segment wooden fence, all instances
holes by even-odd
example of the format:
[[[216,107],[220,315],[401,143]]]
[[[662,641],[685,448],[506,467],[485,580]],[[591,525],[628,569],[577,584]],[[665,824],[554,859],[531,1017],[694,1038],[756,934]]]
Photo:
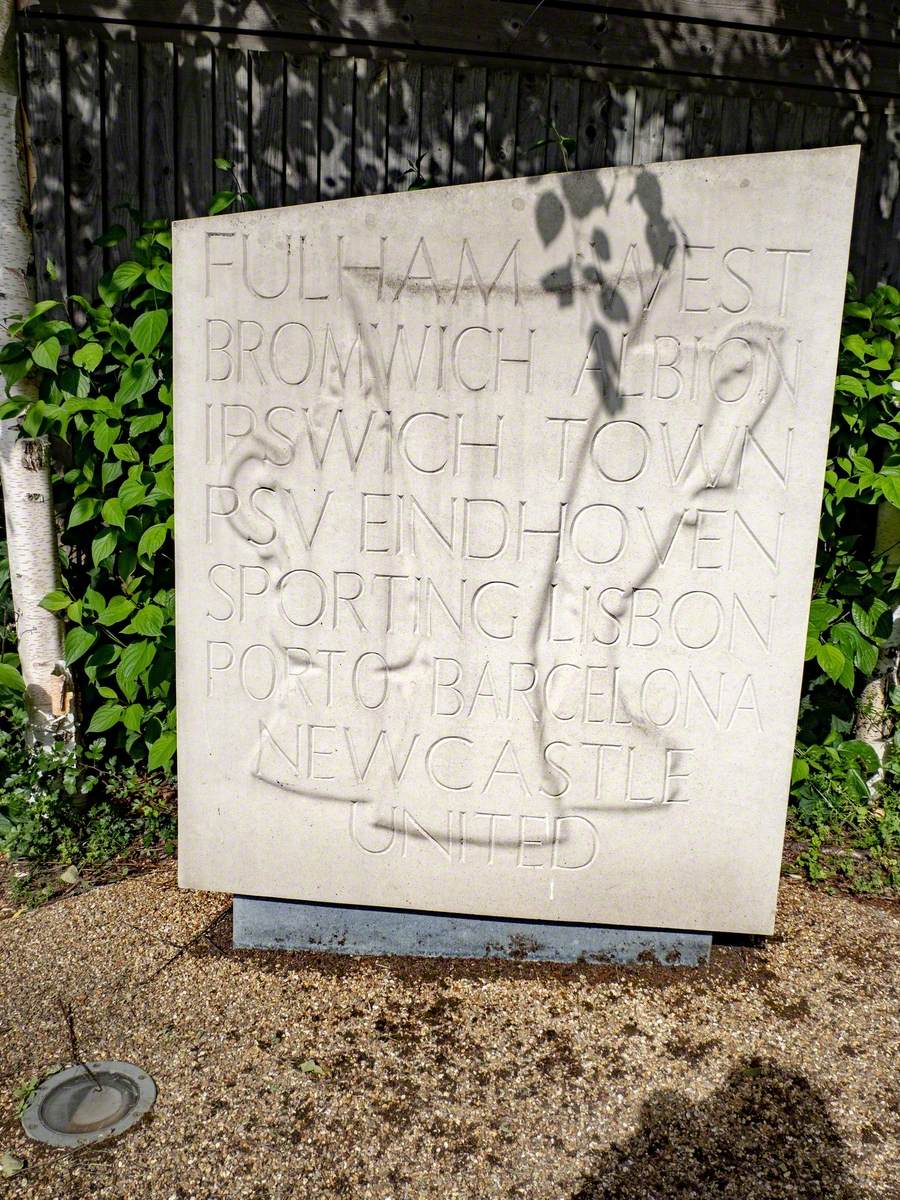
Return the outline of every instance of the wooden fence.
[[[93,241],[130,203],[148,216],[201,215],[213,193],[231,182],[212,162],[216,156],[232,160],[239,183],[265,207],[408,188],[416,167],[437,185],[533,174],[570,166],[581,168],[860,142],[863,146],[851,263],[864,284],[900,277],[900,151],[898,5],[881,0],[864,19],[839,2],[670,3],[666,15],[637,0],[626,0],[612,12],[598,5],[467,0],[452,4],[417,1],[386,15],[386,1],[311,5],[200,0],[194,4],[124,0],[102,5],[76,0],[20,0],[19,38],[22,85],[32,154],[34,235],[41,295],[89,291],[116,254]],[[575,139],[571,152],[563,151],[556,136]]]

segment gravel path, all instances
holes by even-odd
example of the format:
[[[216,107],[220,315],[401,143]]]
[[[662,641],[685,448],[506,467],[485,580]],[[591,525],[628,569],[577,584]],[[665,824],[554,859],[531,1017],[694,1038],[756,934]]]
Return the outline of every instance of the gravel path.
[[[900,913],[897,908],[818,893],[798,883],[783,883],[778,934],[764,949],[716,948],[710,968],[675,970],[387,959],[367,960],[231,951],[227,897],[178,892],[170,865],[18,915],[0,911],[0,1148],[27,1159],[26,1171],[0,1184],[0,1194],[52,1200],[324,1200],[329,1197],[606,1200],[689,1198],[900,1199],[900,1001]],[[129,1059],[150,1069],[160,1095],[152,1117],[114,1143],[73,1154],[43,1148],[25,1139],[15,1117],[14,1087],[71,1056],[57,997],[72,1005],[84,1057]]]

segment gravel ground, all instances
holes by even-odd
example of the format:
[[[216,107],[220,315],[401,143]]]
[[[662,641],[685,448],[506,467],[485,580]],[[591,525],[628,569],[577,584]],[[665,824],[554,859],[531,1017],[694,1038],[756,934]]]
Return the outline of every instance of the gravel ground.
[[[169,867],[81,893],[28,913],[0,912],[0,1148],[27,1160],[26,1170],[0,1185],[2,1195],[67,1200],[302,1200],[334,1197],[611,1200],[727,1197],[735,1200],[900,1198],[900,1002],[900,914],[896,907],[819,893],[799,883],[783,883],[778,934],[762,949],[717,947],[707,969],[564,967],[524,963],[370,959],[231,951],[228,897],[180,892]],[[149,1069],[160,1089],[152,1116],[115,1142],[71,1155],[27,1141],[15,1117],[14,1087],[72,1056],[59,1000],[71,1006],[83,1057],[129,1059]]]

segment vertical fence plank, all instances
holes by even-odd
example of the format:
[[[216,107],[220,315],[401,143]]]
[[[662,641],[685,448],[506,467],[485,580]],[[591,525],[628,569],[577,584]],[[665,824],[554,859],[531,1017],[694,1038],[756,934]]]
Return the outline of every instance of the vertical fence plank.
[[[774,101],[766,101],[754,99],[751,104],[749,131],[749,150],[755,153],[772,151],[776,148],[778,113],[778,104]]]
[[[721,140],[723,105],[722,95],[706,94],[693,94],[691,110],[691,124],[690,157],[695,158],[712,156],[718,154]]]
[[[249,191],[251,183],[249,127],[249,70],[246,50],[223,48],[217,54],[215,60],[215,96],[214,151],[215,157],[224,158],[233,164],[234,180],[221,173],[216,173],[216,191],[228,188],[235,184],[240,191]]]
[[[388,69],[386,64],[373,59],[357,59],[354,141],[353,195],[377,195],[386,191],[387,158]]]
[[[172,217],[175,207],[174,100],[174,48],[171,44],[153,42],[140,45],[141,73],[141,144],[143,148],[141,180],[141,210],[147,218]]]
[[[549,76],[522,73],[519,78],[516,126],[516,138],[514,174],[521,177],[542,174],[546,169],[547,143],[549,132]]]
[[[280,207],[284,201],[284,58],[280,52],[250,51],[251,98],[252,192],[257,203],[261,208]]]
[[[72,289],[68,286],[66,235],[66,193],[63,130],[63,105],[60,42],[56,35],[30,32],[20,35],[23,67],[23,101],[28,120],[35,176],[31,199],[32,228],[38,299],[59,298]]]
[[[68,206],[69,282],[73,291],[90,296],[103,270],[102,250],[92,243],[103,231],[103,197],[101,119],[101,87],[99,48],[95,38],[64,38],[66,94]]]
[[[198,216],[206,213],[209,201],[215,190],[213,134],[213,50],[208,47],[180,46],[177,51],[176,66],[176,133],[178,188],[177,211],[179,216]]]
[[[805,148],[818,148],[829,144],[832,109],[821,106],[805,106],[800,147]]]
[[[452,164],[452,179],[455,184],[479,181],[484,178],[487,74],[485,68],[457,68],[454,73],[454,94]]]
[[[414,168],[420,152],[420,130],[422,69],[419,63],[399,62],[390,64],[389,73],[388,143],[387,156],[387,186],[390,191],[407,190],[414,177]]]
[[[778,109],[774,149],[780,150],[797,149],[801,146],[804,114],[804,106],[793,102],[779,102]]]
[[[867,135],[868,117],[868,112],[864,104],[859,111],[855,108],[834,107],[831,112],[828,135],[828,144],[835,146],[851,144],[865,141]]]
[[[518,73],[510,70],[490,70],[487,79],[487,90],[484,179],[491,180],[513,177],[515,158]]]
[[[667,93],[663,141],[663,161],[677,161],[689,157],[692,140],[692,103],[690,94],[671,91]]]
[[[105,165],[104,228],[116,223],[129,227],[130,221],[122,205],[138,208],[139,203],[139,142],[138,48],[135,43],[103,43],[104,139]],[[117,265],[127,252],[121,244],[105,251],[106,266]]]
[[[420,136],[421,171],[424,178],[439,186],[451,183],[453,124],[453,72],[451,66],[430,66],[423,67]]]
[[[723,156],[747,153],[748,146],[750,119],[750,101],[748,97],[726,96],[723,100],[720,144],[719,151]]]
[[[609,133],[607,143],[607,159],[610,165],[629,165],[633,162],[636,103],[637,93],[634,87],[613,86],[610,91]]]
[[[866,257],[863,279],[868,288],[882,282],[897,283],[897,276],[900,223],[900,113],[890,100],[883,111],[881,131],[875,146],[875,173],[874,204],[867,227]]]
[[[585,80],[581,82],[578,122],[576,155],[579,169],[598,169],[608,164],[607,145],[611,99],[608,85],[592,80]]]
[[[662,89],[652,88],[642,88],[638,94],[636,109],[633,160],[635,164],[645,164],[659,162],[662,157],[664,141],[666,106],[666,94]]]
[[[323,61],[321,69],[321,115],[319,145],[320,158],[319,171],[321,199],[343,198],[351,194],[353,141],[353,116],[355,73],[355,60],[351,58],[328,58]]]
[[[318,58],[310,56],[290,56],[286,57],[285,152],[285,204],[305,203],[316,200],[319,194],[319,123],[320,63]]]
[[[874,102],[865,113],[860,114],[853,128],[854,139],[861,142],[861,154],[855,199],[853,224],[851,237],[850,266],[857,280],[864,289],[871,283],[866,274],[866,260],[877,187],[877,161],[876,148],[884,134],[884,113]]]
[[[551,125],[546,156],[546,171],[558,171],[576,168],[578,158],[577,152],[579,99],[579,80],[575,78],[553,76],[550,83],[549,119]],[[553,132],[553,126],[560,138],[572,139],[573,145],[568,145],[564,156],[562,147]]]

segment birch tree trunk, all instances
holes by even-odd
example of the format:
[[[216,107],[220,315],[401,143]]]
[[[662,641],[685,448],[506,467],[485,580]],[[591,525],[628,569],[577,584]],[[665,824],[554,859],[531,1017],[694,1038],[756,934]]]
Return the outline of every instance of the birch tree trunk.
[[[50,479],[50,454],[45,439],[20,438],[17,420],[0,421],[0,482],[3,492],[11,584],[22,675],[25,681],[30,733],[35,743],[49,747],[57,738],[71,739],[74,727],[70,688],[63,658],[62,626],[59,619],[39,606],[42,598],[59,585],[58,553]],[[10,317],[29,311],[34,299],[31,272],[31,239],[27,216],[27,196],[18,103],[13,0],[0,0],[0,326],[0,339],[5,340],[5,326]],[[27,395],[29,384],[26,380],[12,390]]]

